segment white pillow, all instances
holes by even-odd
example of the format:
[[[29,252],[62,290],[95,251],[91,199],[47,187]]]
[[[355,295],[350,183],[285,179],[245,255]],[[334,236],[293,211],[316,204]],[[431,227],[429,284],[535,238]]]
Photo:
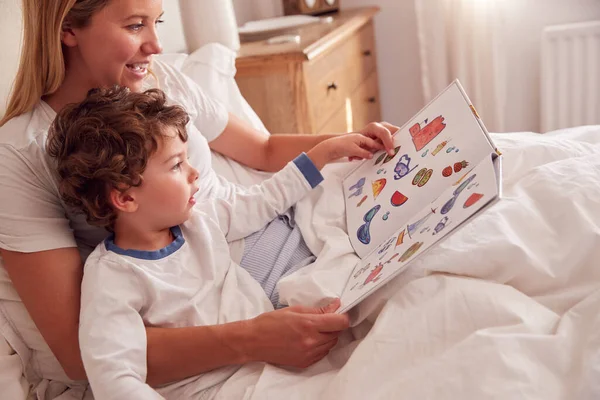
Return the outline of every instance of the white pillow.
[[[181,71],[182,68],[185,61],[189,55],[184,53],[163,53],[165,54],[154,55],[155,59],[159,61],[169,65],[174,68]]]
[[[236,69],[235,64],[236,56],[236,52],[218,43],[210,43],[195,51],[186,58],[181,69],[184,73],[193,79],[204,91],[224,104],[230,112],[245,120],[251,126],[263,133],[269,134],[266,128],[258,116],[250,106],[242,95],[235,80]]]
[[[197,83],[208,95],[224,104],[228,111],[245,121],[252,127],[266,135],[270,134],[258,116],[250,106],[240,92],[235,79],[236,70],[235,66],[236,52],[218,43],[210,43],[197,50],[188,56],[184,54],[164,54],[156,57],[161,60],[179,69]],[[271,174],[258,171],[244,166],[215,152],[212,152],[213,167],[218,174],[230,181],[246,186],[258,183],[270,176]]]

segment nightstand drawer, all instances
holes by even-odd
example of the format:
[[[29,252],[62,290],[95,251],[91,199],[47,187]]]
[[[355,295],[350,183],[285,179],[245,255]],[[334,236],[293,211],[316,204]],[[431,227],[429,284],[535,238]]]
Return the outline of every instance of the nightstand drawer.
[[[378,81],[378,76],[375,70],[344,102],[342,106],[334,112],[329,120],[316,130],[319,133],[341,133],[345,132],[358,131],[371,122],[380,121],[381,118],[380,111]]]
[[[381,120],[378,77],[377,73],[375,70],[360,86],[352,95],[351,99],[352,109],[353,130],[359,130],[371,122],[377,122]]]
[[[369,22],[349,38],[345,42],[328,53],[321,56],[306,65],[305,70],[306,88],[310,106],[310,113],[314,126],[319,127],[329,120],[336,111],[345,104],[346,100],[376,68],[375,43],[374,38],[373,23]]]

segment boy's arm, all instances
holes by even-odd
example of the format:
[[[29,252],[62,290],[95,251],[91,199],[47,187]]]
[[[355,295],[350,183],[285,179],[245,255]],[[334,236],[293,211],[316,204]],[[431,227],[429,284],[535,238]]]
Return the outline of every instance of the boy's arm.
[[[285,211],[305,196],[310,190],[318,185],[323,179],[319,170],[307,155],[303,153],[288,164],[280,171],[260,184],[252,186],[246,190],[233,193],[226,199],[219,199],[199,205],[202,210],[214,217],[229,241],[240,239],[259,230],[277,216]]]
[[[86,263],[82,287],[79,340],[83,363],[95,397],[99,399],[164,399],[146,383],[147,365],[147,344],[145,327],[139,312],[143,305],[144,295],[135,275],[125,266],[109,262],[104,262],[96,264]]]
[[[358,158],[372,159],[372,153],[383,148],[382,144],[368,137],[358,134],[341,135],[325,140],[287,164],[283,169],[259,185],[255,185],[244,192],[233,192],[224,200],[220,200],[204,205],[206,212],[217,219],[221,229],[230,241],[239,239],[259,230],[279,214],[283,212],[298,201],[323,180],[319,170],[332,161],[347,157],[351,159]]]

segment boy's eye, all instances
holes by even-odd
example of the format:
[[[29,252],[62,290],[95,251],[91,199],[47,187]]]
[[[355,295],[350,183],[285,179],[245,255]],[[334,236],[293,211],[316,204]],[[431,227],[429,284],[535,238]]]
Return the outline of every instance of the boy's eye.
[[[182,162],[178,162],[177,165],[176,163],[172,169],[175,170],[179,170],[181,168]]]

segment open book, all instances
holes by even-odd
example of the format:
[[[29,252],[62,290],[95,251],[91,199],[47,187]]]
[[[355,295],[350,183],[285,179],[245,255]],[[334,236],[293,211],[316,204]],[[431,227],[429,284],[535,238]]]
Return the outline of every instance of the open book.
[[[501,197],[501,158],[483,124],[459,82],[455,81],[394,134],[394,157],[382,151],[374,155],[373,159],[363,161],[343,180],[348,231],[353,248],[361,259],[350,276],[341,296],[341,305],[338,314],[347,311],[408,267],[427,250],[465,224]]]

